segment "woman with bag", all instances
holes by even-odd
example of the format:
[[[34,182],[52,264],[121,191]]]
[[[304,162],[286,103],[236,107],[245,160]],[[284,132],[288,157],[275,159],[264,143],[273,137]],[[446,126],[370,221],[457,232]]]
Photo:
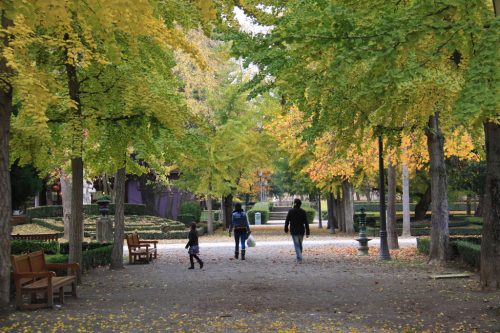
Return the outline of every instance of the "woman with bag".
[[[248,221],[246,214],[243,210],[240,203],[236,203],[234,211],[232,213],[231,219],[231,223],[229,229],[229,237],[234,228],[235,250],[234,258],[238,260],[239,254],[239,244],[241,241],[241,260],[245,260],[245,245],[247,237],[251,233]]]

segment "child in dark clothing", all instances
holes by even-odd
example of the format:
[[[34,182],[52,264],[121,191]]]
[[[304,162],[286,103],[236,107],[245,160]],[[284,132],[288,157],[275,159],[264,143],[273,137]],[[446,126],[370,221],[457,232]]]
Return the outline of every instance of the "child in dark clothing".
[[[196,223],[192,221],[190,229],[189,236],[188,235],[189,240],[185,247],[187,249],[189,248],[188,252],[190,256],[190,261],[191,267],[190,265],[189,269],[194,269],[194,262],[193,257],[199,263],[200,267],[200,269],[202,269],[204,264],[202,260],[198,257],[199,251],[198,234],[196,228]]]

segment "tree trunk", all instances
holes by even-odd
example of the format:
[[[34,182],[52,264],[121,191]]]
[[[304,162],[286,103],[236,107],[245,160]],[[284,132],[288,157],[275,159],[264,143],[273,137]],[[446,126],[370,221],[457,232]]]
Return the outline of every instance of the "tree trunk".
[[[336,197],[333,199],[334,205],[334,220],[335,222],[336,220],[339,231],[344,232],[345,232],[344,213],[341,196],[340,191],[340,189],[337,189]]]
[[[487,122],[484,126],[485,136],[487,165],[485,191],[484,193],[483,228],[481,247],[481,255],[480,272],[481,282],[483,289],[491,290],[500,289],[500,125],[492,122]]]
[[[409,184],[409,172],[408,167],[405,163],[402,168],[402,173],[403,195],[402,199],[403,203],[403,231],[402,233],[403,237],[411,237],[410,214],[410,207]]]
[[[388,243],[389,249],[399,249],[397,228],[396,219],[396,169],[391,160],[388,164],[388,191],[387,214],[387,225]]]
[[[469,193],[467,193],[466,198],[466,213],[467,215],[471,215],[472,210],[471,205],[471,194]]]
[[[79,93],[79,83],[77,77],[77,70],[70,58],[68,48],[65,51],[67,61],[65,65],[68,83],[68,88],[69,96],[75,105],[74,113],[71,121],[73,126],[72,131],[72,157],[71,161],[72,177],[71,219],[69,241],[69,262],[76,262],[82,264],[83,219],[83,162],[82,158],[83,140],[83,135],[82,112]],[[65,34],[64,39],[69,40],[69,35]],[[79,281],[81,277],[79,273]]]
[[[11,85],[5,81],[0,84],[0,311],[8,309],[10,295],[10,265],[11,243],[11,216],[12,210],[11,193],[9,151],[10,125],[10,118],[12,110],[12,101],[13,93]],[[3,78],[9,78],[11,71],[4,57],[0,57],[0,73]],[[3,30],[11,25],[12,21],[5,17],[5,11],[1,11],[1,23]],[[8,47],[8,37],[2,33],[1,42],[4,47]]]
[[[342,203],[344,214],[344,224],[346,233],[355,233],[354,226],[354,191],[353,187],[351,183],[347,181],[343,181],[342,185],[343,197]]]
[[[322,210],[321,203],[321,193],[319,190],[318,195],[318,214],[319,212],[318,219],[318,228],[321,229],[322,229],[322,213],[321,208]]]
[[[478,217],[482,216],[483,209],[484,195],[478,195],[478,201],[477,206],[475,211],[474,216]]]
[[[226,195],[228,196],[223,197],[224,221],[224,225],[226,229],[229,228],[230,222],[231,224],[232,208],[232,204],[233,198],[232,194]]]
[[[418,221],[425,220],[426,218],[426,214],[429,209],[429,207],[431,203],[432,192],[431,191],[431,186],[429,185],[426,190],[425,192],[418,202],[415,207],[415,220]]]
[[[428,128],[426,128],[426,132],[430,163],[432,207],[431,230],[431,238],[429,262],[434,263],[442,263],[448,259],[449,231],[448,227],[449,215],[447,193],[447,177],[444,159],[444,138],[439,126],[439,113],[436,112],[429,120]]]
[[[62,195],[63,216],[64,228],[64,239],[69,240],[69,234],[71,215],[71,204],[72,192],[71,179],[61,168],[60,179]]]
[[[116,195],[115,200],[115,220],[114,233],[113,246],[111,258],[111,262],[110,269],[123,269],[123,245],[125,224],[124,221],[125,192],[126,172],[125,167],[121,167],[123,168],[118,169],[116,173],[114,185]]]
[[[207,223],[207,230],[208,234],[213,234],[214,230],[213,226],[212,205],[212,197],[209,193],[209,195],[207,195],[207,210],[208,214]]]
[[[83,162],[81,157],[71,159],[72,175],[72,183],[71,206],[71,221],[69,231],[69,262],[76,262],[82,265],[82,253],[83,231]]]
[[[328,224],[328,228],[330,231],[330,233],[334,234],[335,232],[335,228],[336,224],[334,214],[334,203],[333,192],[330,190],[328,194],[327,200],[327,204]]]

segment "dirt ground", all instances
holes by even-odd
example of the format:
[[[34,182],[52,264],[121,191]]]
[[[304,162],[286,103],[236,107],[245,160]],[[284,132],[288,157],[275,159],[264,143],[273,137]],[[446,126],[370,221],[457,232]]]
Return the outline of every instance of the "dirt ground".
[[[424,257],[417,255],[414,246],[391,252],[393,261],[378,261],[377,248],[371,248],[372,256],[359,258],[354,247],[319,242],[333,236],[317,234],[305,241],[304,260],[303,264],[295,264],[292,242],[287,236],[273,236],[271,232],[253,231],[258,242],[256,247],[247,250],[247,261],[232,259],[233,250],[229,243],[230,239],[222,235],[200,238],[201,256],[206,263],[203,269],[187,270],[189,261],[186,251],[175,241],[160,246],[160,257],[149,265],[126,265],[124,270],[114,271],[104,268],[94,270],[85,275],[77,299],[67,298],[67,303],[52,310],[13,312],[0,318],[0,332],[429,332],[500,332],[500,292],[480,292],[477,274],[469,279],[432,280],[427,276],[434,272],[463,272],[463,268],[451,267],[438,269],[427,266]],[[272,240],[290,240],[284,244]],[[211,246],[203,247],[204,242],[212,242]],[[219,241],[221,246],[213,245]]]

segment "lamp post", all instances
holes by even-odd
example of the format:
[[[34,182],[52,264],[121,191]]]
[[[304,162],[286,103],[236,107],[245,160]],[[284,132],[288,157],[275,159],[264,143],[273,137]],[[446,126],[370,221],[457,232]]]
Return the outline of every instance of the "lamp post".
[[[385,193],[384,168],[383,155],[383,143],[381,129],[378,135],[379,165],[379,186],[380,208],[380,250],[379,255],[381,260],[389,260],[391,259],[388,246],[387,234],[386,223],[386,216]]]

